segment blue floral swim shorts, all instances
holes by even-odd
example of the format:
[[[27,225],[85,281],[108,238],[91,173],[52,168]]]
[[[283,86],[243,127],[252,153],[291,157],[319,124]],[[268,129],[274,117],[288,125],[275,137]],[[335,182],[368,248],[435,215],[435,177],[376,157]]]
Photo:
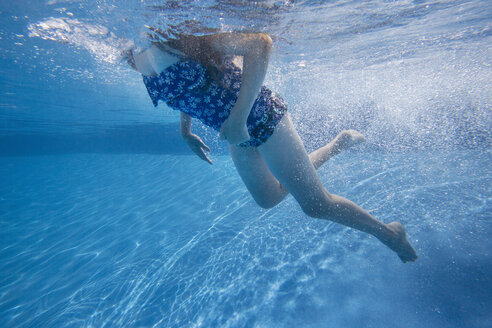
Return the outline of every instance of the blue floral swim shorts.
[[[152,76],[143,76],[143,80],[154,106],[158,106],[158,101],[162,100],[172,109],[180,111],[219,131],[223,123],[227,118],[237,99],[241,85],[241,70],[230,61],[226,62],[225,69],[220,75],[220,83],[216,82],[203,65],[193,60],[187,59],[181,59],[180,61],[170,66],[158,75]],[[265,142],[273,133],[276,126],[288,109],[282,98],[276,95],[268,88],[262,86],[247,120],[247,126],[251,139],[239,145],[243,147],[258,146]]]

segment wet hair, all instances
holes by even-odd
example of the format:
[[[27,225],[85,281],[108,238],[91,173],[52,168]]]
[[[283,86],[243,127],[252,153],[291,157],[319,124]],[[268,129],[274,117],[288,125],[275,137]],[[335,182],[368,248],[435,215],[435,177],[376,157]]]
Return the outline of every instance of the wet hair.
[[[220,76],[224,69],[224,55],[218,51],[214,50],[207,42],[205,42],[203,37],[178,33],[175,33],[171,36],[157,28],[148,27],[152,32],[147,34],[153,45],[159,46],[163,45],[179,51],[188,57],[199,62],[206,68],[210,75],[217,83],[222,84]]]
[[[129,49],[121,53],[121,56],[122,60],[126,61],[127,64],[131,66],[134,70],[138,71],[133,54],[133,49]]]
[[[166,45],[183,53],[187,56],[201,63],[215,80],[218,81],[220,73],[223,72],[223,68],[224,56],[219,52],[215,50],[206,42],[201,38],[194,36],[182,36],[178,39],[173,39],[165,42]]]

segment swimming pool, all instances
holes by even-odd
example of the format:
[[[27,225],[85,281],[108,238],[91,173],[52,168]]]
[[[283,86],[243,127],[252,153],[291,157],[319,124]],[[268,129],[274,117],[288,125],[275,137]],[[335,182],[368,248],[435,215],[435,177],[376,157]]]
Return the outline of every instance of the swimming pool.
[[[487,327],[492,324],[491,273],[491,93],[491,6],[487,1],[391,2],[258,1],[254,4],[242,1],[50,1],[35,3],[24,1],[0,4],[0,68],[0,326],[5,327]],[[270,33],[276,46],[266,83],[283,95],[308,150],[324,144],[342,129],[355,128],[366,134],[367,142],[330,160],[318,172],[327,189],[355,201],[383,221],[402,220],[420,258],[413,264],[404,264],[374,238],[332,223],[306,217],[291,197],[274,209],[264,210],[255,205],[232,165],[225,147],[208,128],[194,126],[212,148],[212,167],[190,154],[179,137],[178,116],[164,107],[154,110],[139,76],[117,61],[118,39],[140,39],[146,24],[168,27],[193,18],[206,26],[228,30],[247,27]]]

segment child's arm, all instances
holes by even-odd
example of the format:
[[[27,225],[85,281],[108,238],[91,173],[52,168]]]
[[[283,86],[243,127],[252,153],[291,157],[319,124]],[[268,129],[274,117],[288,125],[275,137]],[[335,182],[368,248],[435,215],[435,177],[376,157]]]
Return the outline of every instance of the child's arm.
[[[267,70],[269,58],[273,45],[271,38],[266,33],[222,33],[202,37],[202,42],[207,42],[211,48],[224,54],[243,56],[243,65],[242,82],[238,98],[229,116],[222,126],[220,133],[221,138],[226,140],[231,144],[238,144],[247,141],[250,137],[246,126],[246,122],[249,114],[263,83]]]
[[[180,115],[181,120],[180,125],[181,134],[183,138],[188,145],[191,150],[203,160],[212,165],[212,162],[205,152],[205,151],[209,152],[210,150],[208,146],[202,141],[200,137],[192,133],[191,130],[192,118],[188,115],[181,112]]]

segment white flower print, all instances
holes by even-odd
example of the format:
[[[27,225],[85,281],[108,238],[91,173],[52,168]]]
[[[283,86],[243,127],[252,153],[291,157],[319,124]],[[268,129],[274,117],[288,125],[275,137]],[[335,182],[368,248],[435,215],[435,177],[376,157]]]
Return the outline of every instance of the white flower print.
[[[198,119],[208,126],[218,130],[229,114],[236,102],[241,84],[241,70],[232,66],[227,67],[221,84],[219,84],[213,80],[207,81],[206,69],[194,61],[181,61],[178,65],[172,66],[156,77],[144,77],[144,81],[154,104],[159,100],[164,100],[172,108],[186,113]],[[248,120],[248,126],[252,139],[242,145],[246,146],[259,145],[271,135],[271,125],[276,124],[286,110],[282,99],[277,99],[267,88],[262,88],[254,104]],[[206,91],[201,89],[205,85],[205,81],[208,85]]]

